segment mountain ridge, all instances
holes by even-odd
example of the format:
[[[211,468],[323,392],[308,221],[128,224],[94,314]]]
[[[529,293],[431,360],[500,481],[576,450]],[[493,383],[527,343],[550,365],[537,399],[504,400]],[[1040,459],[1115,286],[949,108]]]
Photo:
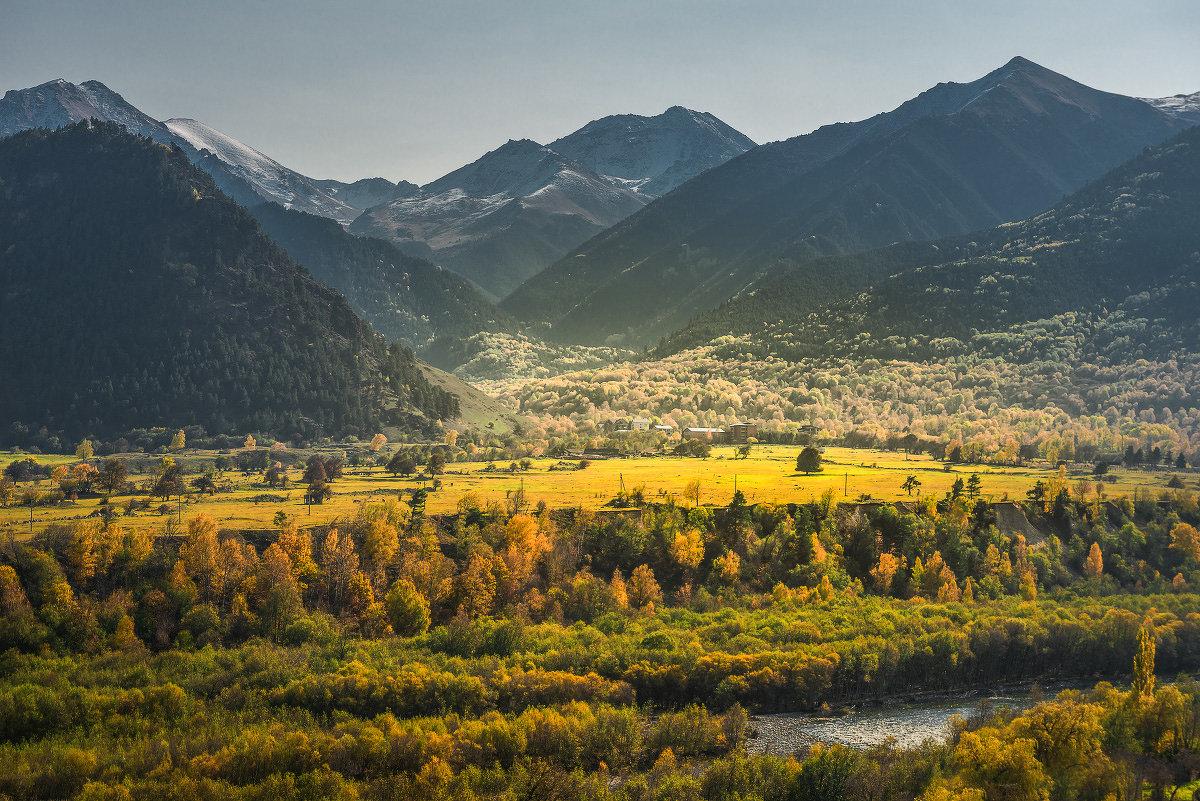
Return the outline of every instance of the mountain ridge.
[[[504,299],[502,307],[529,323],[551,323],[549,335],[560,342],[648,344],[772,274],[817,257],[880,246],[895,241],[964,233],[1034,213],[1147,146],[1163,140],[1186,124],[1139,100],[1092,89],[1019,57],[973,82],[939,84],[892,110],[856,123],[838,123],[783,142],[762,145],[696,178],[578,248]]]

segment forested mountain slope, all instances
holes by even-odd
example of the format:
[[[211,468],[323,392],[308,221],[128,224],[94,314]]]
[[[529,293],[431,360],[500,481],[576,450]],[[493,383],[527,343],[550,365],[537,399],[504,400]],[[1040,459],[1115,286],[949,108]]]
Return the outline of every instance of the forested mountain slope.
[[[1049,210],[1029,219],[966,237],[827,260],[829,271],[866,272],[861,263],[885,264],[895,272],[860,294],[797,318],[789,317],[795,298],[807,287],[808,276],[800,269],[768,282],[750,298],[729,304],[725,312],[728,327],[736,321],[762,349],[790,358],[855,355],[878,358],[936,359],[954,346],[1015,361],[1036,357],[1040,343],[1026,327],[1050,320],[1072,329],[1085,358],[1111,361],[1192,357],[1200,352],[1200,323],[1195,312],[1200,296],[1200,128],[1193,128],[1123,165]],[[751,332],[741,306],[754,306],[761,323]]]
[[[480,332],[514,331],[519,325],[489,302],[465,279],[455,273],[403,253],[392,244],[378,239],[352,236],[331,220],[283,208],[276,204],[264,204],[250,209],[266,232],[318,280],[342,293],[354,310],[380,334],[421,352],[437,339],[463,340]],[[449,368],[458,365],[442,363]]]
[[[1186,127],[1187,123],[1140,100],[1094,90],[1019,57],[983,78],[968,84],[941,84],[892,111],[861,122],[828,126],[788,141],[761,146],[698,177],[576,250],[505,298],[503,306],[522,320],[553,322],[552,336],[561,341],[644,343],[656,339],[776,271],[808,263],[815,257],[973,231],[1034,214],[1145,148]],[[838,291],[843,278],[813,264],[813,273]]]
[[[137,427],[201,425],[211,433],[252,431],[281,436],[376,432],[387,425],[416,430],[457,412],[454,397],[428,384],[411,353],[397,345],[390,347],[355,315],[341,296],[318,283],[262,233],[255,219],[219,191],[208,175],[189,164],[185,153],[130,134],[112,123],[82,123],[54,131],[30,130],[0,141],[0,339],[0,371],[5,377],[1,417],[28,426],[44,426],[69,438],[110,434]]]

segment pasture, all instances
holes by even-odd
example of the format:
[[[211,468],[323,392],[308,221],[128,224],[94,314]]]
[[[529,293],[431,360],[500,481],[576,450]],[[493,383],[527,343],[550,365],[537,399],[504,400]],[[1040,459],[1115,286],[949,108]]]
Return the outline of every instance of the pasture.
[[[798,446],[755,445],[747,458],[738,458],[736,446],[716,446],[708,459],[663,456],[594,460],[584,469],[577,469],[578,461],[534,457],[528,470],[510,471],[508,463],[450,462],[441,478],[441,489],[429,492],[426,511],[432,514],[453,512],[464,494],[474,493],[482,503],[506,503],[521,489],[529,507],[543,500],[549,508],[601,508],[623,491],[628,495],[639,491],[648,501],[662,501],[669,495],[682,502],[687,484],[699,481],[699,502],[706,505],[727,505],[738,488],[750,503],[808,502],[831,489],[838,500],[854,501],[864,496],[889,501],[944,496],[956,480],[979,474],[982,499],[1022,499],[1036,481],[1049,479],[1057,472],[1047,463],[1020,466],[946,465],[927,456],[867,449],[827,448],[820,472],[807,475],[795,471]],[[306,506],[300,468],[291,469],[287,487],[269,487],[261,475],[228,471],[217,478],[233,490],[210,495],[194,492],[165,504],[156,498],[149,508],[127,512],[129,499],[148,500],[145,495],[116,494],[109,501],[123,526],[160,532],[201,512],[215,518],[223,529],[249,530],[273,528],[279,511],[304,527],[352,517],[359,503],[394,498],[422,487],[432,489],[432,480],[392,475],[379,466],[347,468],[345,476],[332,483],[333,496],[322,504]],[[53,505],[22,505],[21,498],[30,488],[45,494],[56,487],[50,479],[17,485],[15,498],[0,510],[0,537],[21,539],[50,525],[99,515],[106,501],[100,497],[69,498]],[[1114,498],[1142,489],[1157,493],[1163,491],[1174,472],[1114,469],[1101,479],[1104,496]],[[175,455],[190,480],[211,467],[216,452],[189,450]],[[78,462],[73,456],[36,456],[37,462],[52,465]],[[1069,472],[1071,480],[1096,483],[1086,465]],[[902,489],[907,476],[915,476],[921,485],[911,494]],[[148,485],[151,474],[131,472],[133,485]],[[1189,490],[1197,488],[1196,474],[1180,474]],[[0,467],[25,454],[0,453]],[[155,463],[155,458],[137,457],[144,469]]]

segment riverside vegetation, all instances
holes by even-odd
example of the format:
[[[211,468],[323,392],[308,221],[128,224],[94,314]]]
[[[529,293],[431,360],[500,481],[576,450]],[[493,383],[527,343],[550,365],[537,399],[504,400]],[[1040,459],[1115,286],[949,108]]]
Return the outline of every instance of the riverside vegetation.
[[[225,532],[203,511],[159,537],[115,514],[55,524],[0,549],[0,792],[15,798],[554,798],[679,799],[1135,798],[1144,790],[1164,798],[1197,778],[1200,688],[1154,678],[1194,671],[1200,662],[1200,510],[1188,488],[1107,498],[1060,472],[1030,485],[1023,510],[1045,540],[1003,532],[978,480],[903,505],[838,504],[833,491],[792,504],[749,504],[740,492],[719,506],[629,495],[615,514],[461,496],[453,515],[428,514],[421,490],[361,502],[337,519],[304,529],[284,513],[269,532]],[[752,712],[823,709],[916,692],[942,692],[1058,678],[1129,680],[1132,688],[1071,691],[1021,714],[1003,713],[962,723],[948,741],[916,749],[817,747],[789,759],[746,754]],[[340,481],[334,457],[306,463],[308,485]]]

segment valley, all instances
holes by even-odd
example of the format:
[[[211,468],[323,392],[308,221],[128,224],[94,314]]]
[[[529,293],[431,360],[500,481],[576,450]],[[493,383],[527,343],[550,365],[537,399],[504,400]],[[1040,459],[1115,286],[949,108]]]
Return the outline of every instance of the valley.
[[[99,81],[51,80],[0,97],[0,702],[0,798],[460,801],[1061,801],[1193,798],[1200,785],[1200,562],[1200,135],[1197,94],[1143,98],[1099,90],[1020,56],[965,82],[944,81],[880,113],[759,144],[710,113],[640,98],[661,113],[611,114],[557,95],[501,146],[430,181],[313,178],[182,112],[160,122]],[[454,137],[507,107],[439,108],[445,125],[387,130],[389,146]],[[939,706],[1008,686],[1022,697],[955,717]],[[436,59],[400,80],[388,100],[408,109],[403,91],[470,59]],[[874,718],[861,710],[902,699],[939,702]],[[541,62],[539,82],[575,64]]]

